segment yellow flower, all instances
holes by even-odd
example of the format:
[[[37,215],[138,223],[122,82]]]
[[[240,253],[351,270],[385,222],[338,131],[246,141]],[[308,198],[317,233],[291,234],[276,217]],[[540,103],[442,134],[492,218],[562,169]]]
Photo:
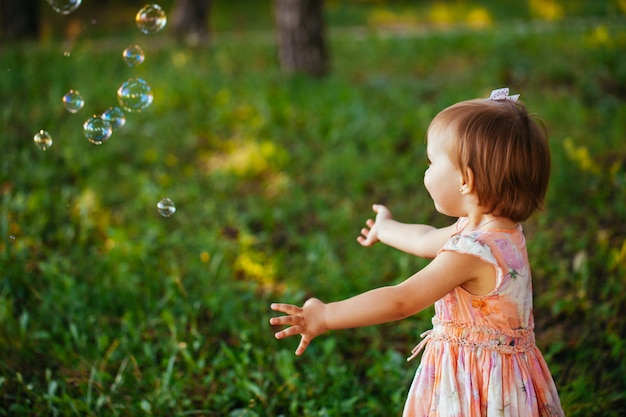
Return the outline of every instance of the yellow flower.
[[[210,254],[208,252],[204,251],[200,253],[200,259],[202,263],[208,263],[211,258]]]
[[[563,7],[558,1],[554,0],[530,0],[529,4],[532,15],[545,20],[557,20],[563,17]]]
[[[587,148],[583,146],[576,146],[570,138],[566,138],[564,142],[564,146],[567,154],[569,158],[579,166],[582,170],[586,172],[590,172],[596,174],[600,174],[601,170],[597,163],[592,159]]]

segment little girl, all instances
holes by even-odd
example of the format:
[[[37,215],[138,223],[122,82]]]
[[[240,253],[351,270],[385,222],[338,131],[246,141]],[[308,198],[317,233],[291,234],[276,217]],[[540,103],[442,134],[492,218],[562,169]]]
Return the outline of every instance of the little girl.
[[[543,205],[550,171],[550,158],[546,132],[517,100],[519,95],[508,97],[508,88],[493,91],[490,98],[463,101],[445,109],[434,118],[427,131],[427,153],[429,166],[424,176],[424,183],[438,212],[458,219],[454,224],[439,229],[426,225],[406,224],[395,221],[387,207],[374,204],[375,220],[369,219],[357,240],[362,246],[370,246],[379,241],[410,254],[433,259],[427,266],[398,285],[378,288],[345,300],[326,304],[315,298],[307,300],[302,307],[286,304],[272,304],[270,309],[287,314],[269,319],[271,324],[290,326],[274,335],[279,339],[296,335],[302,336],[295,355],[302,355],[312,340],[330,329],[344,329],[378,324],[403,319],[419,312],[434,303],[433,328],[422,334],[423,340],[414,348],[409,360],[423,353],[404,408],[404,417],[545,416],[563,416],[560,400],[548,367],[535,343],[530,270],[521,223]]]

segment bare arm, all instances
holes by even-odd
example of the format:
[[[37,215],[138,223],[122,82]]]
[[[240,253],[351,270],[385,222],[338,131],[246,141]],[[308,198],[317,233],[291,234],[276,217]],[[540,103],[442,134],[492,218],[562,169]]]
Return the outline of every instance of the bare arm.
[[[361,230],[361,235],[356,239],[362,246],[371,246],[380,241],[385,244],[407,253],[426,258],[434,258],[437,253],[456,230],[456,224],[451,225],[443,228],[436,228],[430,225],[401,223],[394,220],[389,209],[382,205],[374,204],[373,209],[377,214],[375,220],[369,219],[365,222],[367,227]]]
[[[315,298],[307,300],[302,308],[287,304],[272,304],[271,309],[285,313],[288,315],[270,318],[270,323],[274,325],[288,325],[291,326],[275,334],[278,339],[300,334],[301,338],[296,354],[301,356],[313,339],[328,330],[361,327],[403,319],[425,309],[456,287],[472,281],[494,279],[495,273],[492,266],[474,256],[450,252],[442,252],[429,265],[400,284],[378,288],[345,300],[326,304]]]

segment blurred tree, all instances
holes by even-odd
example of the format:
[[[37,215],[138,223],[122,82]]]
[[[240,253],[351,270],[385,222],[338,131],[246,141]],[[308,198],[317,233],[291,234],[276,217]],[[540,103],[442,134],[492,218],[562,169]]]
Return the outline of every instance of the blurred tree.
[[[288,72],[300,71],[316,76],[324,76],[328,71],[328,57],[324,31],[323,12],[323,0],[275,0],[274,2],[280,63],[282,68]]]
[[[212,0],[176,0],[172,14],[172,29],[176,39],[192,45],[206,44],[210,41],[209,23],[209,19]]]
[[[39,34],[40,23],[39,4],[39,0],[0,0],[0,38],[4,40],[14,40],[30,38],[37,38]]]

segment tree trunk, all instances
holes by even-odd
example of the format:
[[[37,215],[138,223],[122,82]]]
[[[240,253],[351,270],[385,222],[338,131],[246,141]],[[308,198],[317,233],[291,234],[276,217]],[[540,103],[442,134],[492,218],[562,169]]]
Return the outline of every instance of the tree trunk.
[[[328,57],[325,39],[323,16],[323,0],[275,0],[274,5],[279,51],[279,58],[281,66],[286,72],[302,72],[316,76],[322,76],[328,73]]]
[[[0,39],[5,40],[17,40],[31,38],[37,38],[39,35],[40,23],[39,4],[39,0],[0,0]]]
[[[211,0],[176,0],[172,14],[172,28],[175,38],[180,41],[183,41],[193,46],[208,44],[210,40],[209,24]]]

